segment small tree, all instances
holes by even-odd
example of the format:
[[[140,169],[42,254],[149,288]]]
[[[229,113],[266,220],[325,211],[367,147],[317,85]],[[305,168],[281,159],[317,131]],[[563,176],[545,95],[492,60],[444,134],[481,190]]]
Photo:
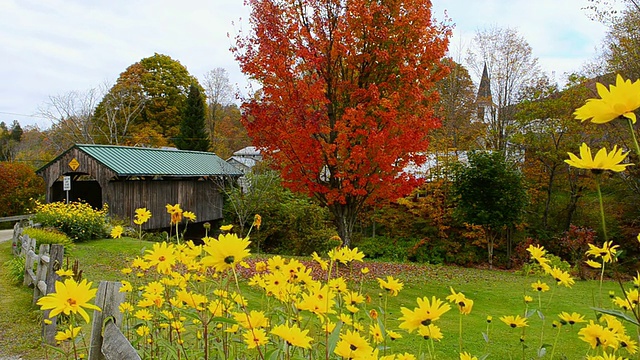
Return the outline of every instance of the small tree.
[[[43,180],[35,174],[34,170],[27,165],[21,163],[9,162],[0,162],[0,217],[10,216],[24,214],[28,208],[33,208],[33,200],[41,196],[45,191],[45,185]]]
[[[465,166],[460,165],[454,172],[454,179],[452,192],[457,202],[457,206],[454,214],[460,221],[482,226],[485,232],[488,249],[488,260],[491,268],[493,264],[493,251],[495,242],[505,229],[511,229],[520,219],[527,201],[521,173],[513,166],[507,163],[504,157],[501,153],[474,152],[469,154],[469,164]]]
[[[208,135],[205,128],[206,116],[206,106],[202,95],[199,89],[195,84],[191,84],[190,86],[185,108],[180,127],[180,133],[175,143],[179,149],[201,151],[208,151],[210,147],[210,143]]]

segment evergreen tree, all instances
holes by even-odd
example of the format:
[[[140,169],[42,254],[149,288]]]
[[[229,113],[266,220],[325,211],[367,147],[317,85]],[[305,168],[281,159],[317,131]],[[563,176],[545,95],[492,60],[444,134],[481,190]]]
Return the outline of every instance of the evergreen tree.
[[[185,150],[208,151],[210,147],[210,141],[205,127],[206,123],[206,107],[205,102],[199,88],[195,84],[191,84],[188,95],[184,112],[180,126],[180,132],[178,137],[175,142],[178,148]]]

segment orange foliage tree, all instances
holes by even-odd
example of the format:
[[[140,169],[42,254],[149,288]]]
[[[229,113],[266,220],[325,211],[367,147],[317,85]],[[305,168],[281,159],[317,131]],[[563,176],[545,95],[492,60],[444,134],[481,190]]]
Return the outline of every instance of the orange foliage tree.
[[[33,205],[33,200],[40,196],[44,193],[45,189],[44,181],[36,175],[33,169],[23,163],[9,162],[0,162],[0,217],[19,215],[23,213],[28,208]]]
[[[451,29],[447,24],[434,22],[431,15],[431,2],[426,0],[246,0],[252,9],[250,20],[252,32],[238,34],[233,50],[243,72],[262,85],[258,96],[249,98],[243,105],[243,120],[250,136],[279,170],[286,185],[295,191],[305,192],[327,206],[334,217],[338,231],[345,244],[349,245],[357,215],[366,204],[374,204],[383,199],[394,199],[408,193],[417,184],[415,179],[402,171],[409,162],[423,163],[422,153],[428,148],[428,131],[439,126],[432,109],[437,99],[434,83],[446,76],[448,69],[439,62],[446,52]]]

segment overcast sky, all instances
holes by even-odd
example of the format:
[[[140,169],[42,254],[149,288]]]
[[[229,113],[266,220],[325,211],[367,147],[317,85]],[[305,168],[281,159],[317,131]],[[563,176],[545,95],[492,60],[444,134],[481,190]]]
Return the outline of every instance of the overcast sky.
[[[201,80],[207,71],[220,67],[228,71],[231,83],[243,88],[246,82],[229,50],[231,41],[226,34],[234,35],[241,27],[247,28],[249,10],[243,4],[243,0],[97,0],[93,1],[81,0],[0,0],[0,121],[10,124],[17,119],[22,126],[37,124],[42,130],[51,124],[36,114],[51,96],[96,88],[106,81],[113,83],[128,66],[156,53],[166,54],[183,64],[191,74]],[[580,70],[585,61],[593,59],[606,31],[602,24],[589,20],[582,8],[588,4],[588,0],[433,0],[435,18],[444,20],[444,10],[455,25],[454,36],[450,48],[455,53],[468,46],[476,30],[494,26],[515,28],[530,44],[543,69],[561,82],[563,73]]]

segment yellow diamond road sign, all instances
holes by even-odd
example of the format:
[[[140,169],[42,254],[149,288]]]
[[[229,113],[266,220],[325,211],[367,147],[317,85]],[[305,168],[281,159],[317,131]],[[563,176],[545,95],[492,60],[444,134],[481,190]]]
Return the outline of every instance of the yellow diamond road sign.
[[[68,165],[74,172],[78,168],[80,164],[79,163],[77,160],[78,159],[73,158]]]

